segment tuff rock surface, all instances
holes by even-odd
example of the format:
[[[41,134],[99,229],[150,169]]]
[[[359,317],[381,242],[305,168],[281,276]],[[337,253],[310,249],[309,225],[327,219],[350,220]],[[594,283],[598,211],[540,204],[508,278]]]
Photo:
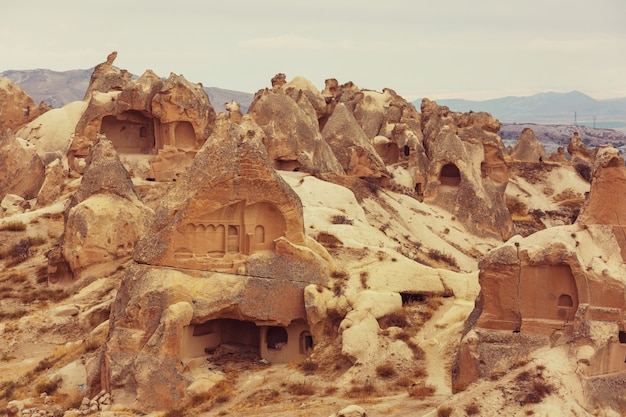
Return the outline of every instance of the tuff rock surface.
[[[624,228],[620,220],[624,215],[620,198],[626,193],[624,160],[614,148],[606,147],[598,150],[589,197],[576,223],[569,226],[553,227],[523,238],[516,236],[481,259],[479,278],[481,289],[475,308],[466,324],[464,336],[453,367],[453,388],[455,392],[466,389],[471,383],[523,360],[539,348],[565,349],[577,364],[577,373],[588,403],[603,407],[612,404],[614,409],[624,409],[624,387],[598,396],[596,385],[610,385],[625,378],[626,339],[624,313],[626,302],[626,267],[624,261]]]

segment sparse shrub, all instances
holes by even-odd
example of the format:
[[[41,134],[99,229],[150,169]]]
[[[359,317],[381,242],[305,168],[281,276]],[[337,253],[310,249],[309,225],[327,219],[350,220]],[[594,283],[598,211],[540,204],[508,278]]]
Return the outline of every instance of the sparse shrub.
[[[23,239],[9,248],[5,255],[9,258],[6,263],[6,267],[11,267],[19,264],[27,260],[31,256],[30,250],[31,246],[31,242],[29,238]]]
[[[302,362],[301,362],[299,366],[302,371],[307,375],[314,373],[319,367],[318,363],[310,359],[308,359]]]
[[[410,324],[406,310],[402,308],[393,312],[386,316],[386,322],[389,327],[393,326],[403,328],[407,328]]]
[[[60,386],[62,382],[62,377],[57,377],[53,379],[47,379],[38,383],[35,387],[36,392],[40,394],[45,392],[46,394],[50,395],[56,391],[57,391]]]
[[[0,225],[0,231],[25,231],[27,226],[24,222],[20,221],[10,221]]]
[[[414,380],[413,378],[407,375],[403,375],[398,377],[395,381],[395,385],[399,387],[403,387],[405,388],[410,386],[413,384]]]
[[[2,397],[7,399],[11,398],[15,390],[19,388],[20,384],[16,381],[12,380],[4,383],[2,387],[2,391],[3,393]]]
[[[36,235],[38,236],[31,237],[29,238],[31,246],[40,246],[46,243],[47,241],[48,240],[44,237],[40,235]]]
[[[307,381],[301,381],[297,382],[294,382],[287,385],[287,392],[293,395],[302,396],[307,396],[314,395],[316,392],[315,386],[311,382]]]
[[[379,184],[377,179],[370,177],[365,177],[363,179],[367,187],[373,194],[377,194],[380,188],[380,184]]]
[[[505,375],[505,372],[503,371],[499,371],[495,372],[492,372],[489,377],[490,380],[493,381],[499,380],[501,378]]]
[[[394,365],[390,362],[387,362],[377,366],[375,370],[377,375],[382,378],[389,378],[394,377],[397,373]]]
[[[338,387],[334,385],[329,385],[331,386],[327,386],[324,391],[325,395],[329,396],[334,394],[338,391]]]
[[[592,170],[591,166],[584,162],[580,161],[579,161],[574,166],[577,173],[584,179],[588,182],[591,182],[592,178]]]
[[[422,399],[433,395],[436,391],[436,387],[432,385],[420,382],[415,384],[407,389],[408,395],[415,398]]]
[[[26,314],[26,310],[22,309],[17,309],[7,312],[0,312],[0,320],[2,321],[7,320],[11,320],[15,319],[20,318]],[[5,328],[5,332],[8,332],[7,328]]]
[[[378,391],[375,385],[369,380],[362,385],[352,385],[349,390],[346,391],[346,396],[349,398],[359,398],[368,397],[376,395],[377,391]]]
[[[54,357],[47,357],[43,359],[42,359],[34,369],[34,372],[37,373],[50,369],[54,364],[55,362]]]
[[[331,218],[331,222],[334,224],[338,224],[353,225],[353,220],[344,215],[333,215]]]
[[[362,271],[360,274],[360,279],[362,287],[362,288],[367,289],[369,288],[368,282],[369,276],[369,272],[365,271]]]
[[[452,407],[448,406],[441,406],[437,408],[437,416],[440,417],[449,417],[452,415],[453,409]]]
[[[416,378],[425,378],[428,374],[426,368],[422,366],[418,366],[413,369],[413,376]]]
[[[472,403],[467,404],[465,407],[465,411],[468,416],[474,415],[478,415],[480,412],[480,408],[477,404],[472,402]]]
[[[444,262],[453,267],[458,268],[458,265],[455,258],[448,254],[444,252],[434,249],[430,248],[428,252],[428,255],[432,260]]]
[[[343,242],[335,236],[329,233],[323,231],[318,233],[315,239],[326,248],[338,248],[343,246]]]
[[[410,339],[405,342],[409,348],[413,351],[413,357],[418,360],[424,358],[425,356],[425,351],[415,342],[411,339]]]

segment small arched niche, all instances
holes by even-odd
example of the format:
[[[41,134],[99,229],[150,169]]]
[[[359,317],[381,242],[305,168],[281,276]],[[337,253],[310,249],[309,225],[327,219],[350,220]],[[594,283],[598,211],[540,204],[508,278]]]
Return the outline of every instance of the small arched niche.
[[[442,167],[440,173],[439,177],[441,185],[454,186],[459,186],[461,179],[460,171],[456,165],[452,163],[448,163]]]
[[[266,335],[267,348],[270,349],[281,350],[288,342],[288,335],[287,330],[283,327],[274,326],[268,328]]]
[[[561,307],[573,307],[574,304],[571,295],[567,294],[561,294],[558,299],[558,306]]]
[[[308,354],[312,351],[313,347],[313,338],[310,332],[308,331],[302,331],[299,337],[299,353],[304,355]]]

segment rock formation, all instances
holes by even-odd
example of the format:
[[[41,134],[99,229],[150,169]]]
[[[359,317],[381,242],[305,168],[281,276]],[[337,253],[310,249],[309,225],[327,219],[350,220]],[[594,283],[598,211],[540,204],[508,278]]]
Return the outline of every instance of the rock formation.
[[[42,102],[38,107],[33,100],[23,89],[11,82],[8,78],[0,77],[0,132],[10,128],[14,132],[27,123],[51,108]]]
[[[94,71],[86,97],[88,105],[76,126],[75,137],[68,152],[69,168],[82,172],[86,155],[97,134],[104,133],[114,146],[133,175],[145,178],[153,178],[160,181],[175,180],[189,164],[210,133],[215,117],[215,111],[201,85],[193,85],[181,76],[172,74],[164,81],[148,69],[138,80],[130,80],[130,75],[113,67],[112,62],[115,57],[111,55],[107,61],[97,66]]]
[[[571,140],[567,147],[567,151],[571,156],[570,160],[574,163],[579,162],[584,162],[590,165],[593,165],[594,152],[588,149],[581,139],[579,132],[574,132]]]
[[[421,105],[425,148],[429,163],[425,177],[424,200],[444,207],[454,213],[467,228],[477,235],[507,239],[512,235],[513,227],[510,215],[504,201],[504,193],[508,182],[509,170],[504,158],[504,146],[497,133],[500,123],[487,113],[456,113],[425,98]]]
[[[307,112],[289,95],[283,89],[265,90],[258,91],[248,111],[248,115],[264,130],[266,138],[264,144],[267,150],[273,169],[290,171],[299,170],[310,172],[319,172],[344,173],[343,169],[330,148],[321,135],[317,118],[313,116],[314,110],[310,105],[311,112]],[[302,100],[311,105],[307,98],[303,95]],[[293,95],[295,93],[290,89],[289,93]]]
[[[264,131],[246,116],[238,126],[224,114],[218,117],[213,133],[195,158],[188,172],[159,206],[151,229],[139,243],[135,252],[135,263],[128,269],[111,313],[111,329],[99,370],[101,385],[115,396],[146,409],[166,409],[181,403],[189,387],[184,365],[195,358],[204,357],[224,345],[239,344],[271,362],[284,362],[304,357],[314,342],[307,325],[303,293],[305,285],[323,282],[329,275],[329,269],[322,257],[321,249],[304,235],[302,208],[299,198],[272,168],[263,144]]]
[[[140,201],[128,173],[121,163],[111,142],[101,136],[92,144],[80,188],[73,195],[65,211],[65,230],[57,245],[49,254],[48,276],[51,283],[68,283],[92,275],[107,275],[114,271],[123,263],[131,259],[136,243],[143,234],[154,213]]]
[[[540,141],[539,141],[530,128],[525,128],[522,132],[518,140],[515,144],[510,154],[511,157],[518,161],[537,162],[546,161],[548,160],[548,156]]]
[[[352,113],[348,111],[346,107],[343,103],[339,103],[335,108],[325,125],[322,131],[322,135],[324,139],[330,146],[347,175],[377,178],[388,176],[385,164],[377,153],[374,147],[357,122]]]
[[[480,263],[479,279],[481,290],[474,310],[466,324],[466,330],[453,370],[453,390],[464,390],[471,382],[507,368],[517,361],[521,361],[537,348],[546,346],[568,349],[570,357],[577,363],[588,406],[609,406],[616,410],[624,410],[626,370],[626,322],[624,318],[626,302],[625,230],[622,222],[625,215],[620,197],[626,195],[626,170],[623,159],[615,149],[608,147],[599,149],[590,195],[581,215],[574,225],[549,228],[525,238],[516,237],[489,253]],[[623,388],[601,394],[593,386],[617,384]]]
[[[12,131],[9,129],[0,131],[0,165],[3,169],[0,173],[0,201],[8,194],[14,194],[28,200],[36,197],[41,187],[44,180],[45,170],[43,163],[37,154],[33,145],[16,138]]]

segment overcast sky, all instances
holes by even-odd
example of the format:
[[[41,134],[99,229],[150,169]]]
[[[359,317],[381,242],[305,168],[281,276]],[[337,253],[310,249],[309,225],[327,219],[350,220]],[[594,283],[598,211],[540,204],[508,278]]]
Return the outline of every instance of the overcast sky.
[[[0,71],[44,68],[60,71],[90,68],[105,60],[110,51],[119,51],[115,65],[140,76],[148,67],[164,78],[171,72],[184,75],[189,81],[251,93],[270,85],[270,79],[281,71],[290,79],[297,75],[304,76],[321,90],[326,78],[335,78],[341,83],[352,81],[361,88],[380,90],[388,86],[409,100],[421,97],[483,99],[512,95],[527,95],[548,91],[567,92],[576,89],[597,98],[626,97],[626,0],[446,0],[315,0],[178,0],[174,1],[114,0],[99,1],[51,0],[34,1],[0,0]]]

